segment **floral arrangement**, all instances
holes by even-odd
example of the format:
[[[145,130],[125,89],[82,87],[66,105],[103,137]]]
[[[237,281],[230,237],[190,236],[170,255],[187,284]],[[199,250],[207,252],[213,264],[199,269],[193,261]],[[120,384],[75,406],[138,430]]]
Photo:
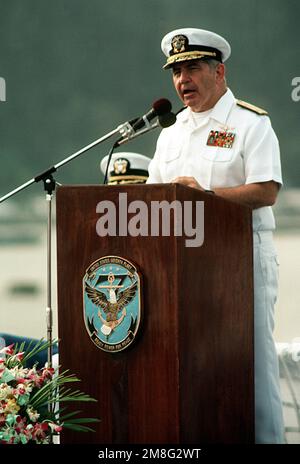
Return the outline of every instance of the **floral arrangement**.
[[[65,428],[69,428],[79,431],[93,431],[85,423],[99,422],[99,419],[87,418],[75,418],[80,411],[66,412],[67,407],[62,407],[62,403],[77,401],[97,401],[78,390],[72,390],[65,385],[80,381],[76,376],[70,374],[66,371],[59,373],[53,367],[45,367],[39,368],[37,363],[30,367],[26,367],[29,359],[43,350],[47,349],[50,344],[41,340],[32,348],[30,344],[25,352],[23,343],[19,346],[10,345],[0,350],[0,444],[25,444],[29,443],[48,444],[53,442],[53,437]]]

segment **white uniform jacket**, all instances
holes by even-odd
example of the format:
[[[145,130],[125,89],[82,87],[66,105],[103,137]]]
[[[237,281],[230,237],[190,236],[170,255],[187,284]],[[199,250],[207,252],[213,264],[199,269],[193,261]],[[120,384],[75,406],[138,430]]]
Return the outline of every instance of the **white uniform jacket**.
[[[194,113],[188,108],[178,114],[176,123],[170,127],[162,130],[157,142],[157,147],[154,157],[149,166],[149,177],[147,183],[168,183],[178,176],[193,176],[204,189],[211,190],[222,187],[232,187],[247,184],[273,180],[281,184],[282,182],[279,145],[268,115],[262,115],[238,105],[233,94],[229,88],[212,109],[203,113]],[[253,211],[253,231],[272,230],[276,227],[271,207],[263,207]],[[212,131],[218,131],[219,136],[226,134],[231,141],[227,146],[214,146],[209,140]]]

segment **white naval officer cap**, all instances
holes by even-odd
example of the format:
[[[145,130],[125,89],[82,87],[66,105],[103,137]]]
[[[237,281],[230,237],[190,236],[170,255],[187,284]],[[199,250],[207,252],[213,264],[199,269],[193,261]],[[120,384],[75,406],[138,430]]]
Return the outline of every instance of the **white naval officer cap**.
[[[163,52],[167,57],[167,61],[163,68],[167,69],[177,62],[199,59],[214,59],[221,62],[225,62],[229,57],[231,53],[231,48],[228,42],[223,37],[213,32],[201,29],[193,28],[182,28],[171,31],[163,37],[161,44],[161,48]]]
[[[112,155],[108,170],[108,184],[111,185],[122,184],[126,183],[131,184],[146,183],[147,179],[149,175],[148,168],[151,159],[144,155],[132,152],[120,152]],[[108,156],[107,154],[100,162],[100,167],[103,174],[105,175],[107,166]]]

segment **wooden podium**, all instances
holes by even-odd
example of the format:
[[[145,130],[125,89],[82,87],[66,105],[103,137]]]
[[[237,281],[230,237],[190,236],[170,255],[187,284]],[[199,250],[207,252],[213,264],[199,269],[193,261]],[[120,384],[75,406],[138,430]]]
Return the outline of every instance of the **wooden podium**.
[[[213,195],[176,184],[158,184],[154,185],[100,186],[62,186],[57,191],[58,309],[60,365],[80,377],[79,388],[97,399],[98,403],[83,403],[77,408],[83,411],[83,417],[98,417],[102,421],[94,426],[96,433],[82,433],[67,431],[62,434],[62,443],[149,444],[171,444],[184,443],[213,444],[254,443],[253,300],[252,225],[251,210]],[[140,335],[128,349],[118,353],[107,353],[99,349],[91,340],[84,325],[82,280],[88,266],[98,259],[108,255],[121,256],[137,264],[143,276],[143,320]],[[150,207],[152,201],[204,202],[204,244],[200,247],[185,247],[186,237],[116,236],[97,236],[96,226],[99,216],[95,206],[104,199],[112,202],[118,207],[119,193],[127,193],[127,201],[142,200]]]

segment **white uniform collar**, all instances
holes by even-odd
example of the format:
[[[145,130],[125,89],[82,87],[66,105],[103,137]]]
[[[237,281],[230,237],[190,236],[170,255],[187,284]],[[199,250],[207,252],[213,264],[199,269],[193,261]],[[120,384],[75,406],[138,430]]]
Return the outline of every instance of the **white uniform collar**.
[[[210,119],[214,119],[225,126],[230,111],[233,105],[235,104],[236,100],[231,90],[228,88],[226,92],[217,102],[213,108],[213,110],[209,116]],[[191,117],[192,110],[188,107],[187,110],[182,112],[179,116],[182,122],[187,122]]]

